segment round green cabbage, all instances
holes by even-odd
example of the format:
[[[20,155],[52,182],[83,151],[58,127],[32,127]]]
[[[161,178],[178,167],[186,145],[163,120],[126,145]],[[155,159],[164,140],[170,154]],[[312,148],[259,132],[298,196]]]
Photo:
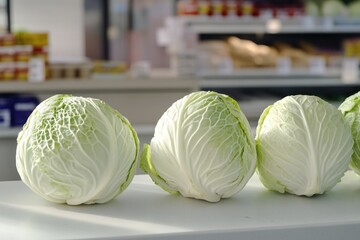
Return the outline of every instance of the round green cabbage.
[[[360,0],[356,0],[358,1],[354,1],[350,3],[349,2],[348,8],[348,12],[349,16],[354,17],[360,17]]]
[[[321,194],[329,190],[338,183],[348,168],[352,153],[353,142],[350,129],[340,111],[334,106],[315,96],[297,95],[283,98],[265,109],[260,118],[257,129],[256,142],[258,157],[257,171],[261,181],[266,188],[283,193],[286,192],[298,195],[311,196],[315,194]]]
[[[342,1],[338,0],[324,0],[326,1],[322,2],[322,12],[323,16],[328,17],[333,17],[342,16],[346,15],[347,11],[347,7],[346,6]]]
[[[122,192],[130,183],[135,173],[139,142],[136,133],[128,121],[117,111],[104,102],[98,99],[78,97],[67,95],[55,95],[40,103],[32,113],[17,138],[16,161],[16,166],[22,181],[36,193],[50,201],[60,203],[66,203],[71,205],[101,203],[108,202]]]
[[[350,126],[351,127],[351,131],[354,141],[353,153],[351,162],[350,163],[350,168],[354,170],[359,176],[360,174],[360,92],[357,93],[352,95],[345,99],[345,101],[339,106],[339,110],[344,114],[345,119]]]
[[[318,17],[320,15],[320,11],[319,6],[316,2],[311,1],[307,1],[306,0],[305,5],[306,14],[310,16]]]
[[[165,190],[173,194],[178,193],[186,197],[201,199],[211,202],[216,202],[223,198],[230,197],[242,189],[254,173],[256,165],[256,153],[255,142],[248,121],[236,102],[228,96],[212,92],[199,91],[190,94],[177,101],[165,112],[156,125],[154,136],[151,141],[150,145],[145,145],[141,158],[140,167],[149,174],[153,181]]]

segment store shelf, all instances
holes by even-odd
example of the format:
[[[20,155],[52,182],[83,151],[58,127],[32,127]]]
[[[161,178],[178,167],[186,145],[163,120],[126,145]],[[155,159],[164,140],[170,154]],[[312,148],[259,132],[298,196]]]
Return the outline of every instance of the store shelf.
[[[194,17],[179,17],[180,20],[194,32],[198,34],[225,34],[248,33],[252,33],[256,34],[261,33],[274,33],[272,34],[281,33],[297,34],[310,33],[329,33],[333,34],[342,33],[360,33],[360,20],[354,19],[343,19],[341,20],[328,18],[326,19],[316,19],[309,17],[300,17],[289,19],[266,19],[247,17],[249,18],[223,18],[211,17],[198,16]]]
[[[91,97],[103,100],[119,111],[125,116],[134,124],[154,124],[162,114],[173,102],[187,94],[199,90],[199,81],[193,77],[189,78],[173,76],[170,71],[153,71],[149,77],[136,78],[129,76],[118,79],[114,78],[78,79],[54,79],[41,82],[10,81],[6,82],[0,82],[0,94],[28,94],[35,95],[41,102],[54,94],[71,94],[76,96]]]
[[[255,79],[227,79],[223,79],[209,80],[200,80],[200,87],[204,89],[209,88],[260,88],[279,87],[283,88],[292,87],[350,87],[354,86],[359,87],[360,85],[360,79],[356,82],[349,83],[345,83],[336,78],[337,79],[326,79],[326,80],[315,78],[311,78],[298,80],[280,79],[274,79],[270,78],[253,80]]]
[[[223,73],[219,71],[213,71],[209,69],[199,72],[198,77],[206,79],[215,79],[224,78],[228,79],[241,78],[261,79],[268,78],[295,79],[311,78],[322,79],[337,78],[338,80],[341,76],[341,68],[330,68],[324,69],[323,73],[313,73],[307,68],[296,68],[290,69],[290,73],[283,73],[279,72],[276,68],[242,68],[233,71],[229,73]]]
[[[21,131],[21,127],[16,127],[12,128],[0,128],[0,139],[9,138],[16,138],[19,132]]]
[[[192,32],[196,35],[203,34],[214,34],[212,35],[248,33],[252,34],[277,33],[304,34],[302,33],[317,34],[329,33],[340,34],[347,33],[360,34],[360,18],[343,18],[345,17],[327,18],[297,17],[285,19],[266,19],[250,17],[224,17],[190,16],[179,16],[167,21],[170,33],[173,25],[175,29],[180,29],[173,41],[169,42],[169,50],[178,51],[189,50],[193,46],[191,40],[187,45],[175,40],[182,37],[185,42],[187,33]],[[296,88],[300,87],[309,88],[348,87],[360,87],[360,79],[349,81],[343,81],[341,69],[339,69],[340,59],[335,59],[331,64],[336,64],[337,69],[325,66],[324,74],[309,73],[309,71],[317,72],[317,70],[312,69],[292,69],[290,74],[277,73],[276,68],[270,69],[243,69],[233,73],[223,74],[210,71],[201,72],[198,76],[200,79],[200,89],[207,89],[253,88]]]
[[[164,78],[154,79],[150,78],[146,79],[135,79],[128,78],[119,80],[111,79],[57,79],[40,82],[0,82],[0,93],[13,93],[36,92],[43,92],[88,91],[123,91],[130,92],[128,91],[158,90],[167,91],[183,89],[186,90],[193,89],[197,89],[197,81],[181,78]]]
[[[279,73],[273,68],[271,69],[244,69],[235,71],[231,73],[222,73],[209,71],[200,73],[198,76],[200,80],[200,88],[253,88],[260,87],[258,88],[277,87],[325,87],[360,86],[360,79],[356,81],[346,82],[341,79],[341,69],[326,69],[324,74],[317,74],[311,73],[306,69],[294,69],[288,74]]]

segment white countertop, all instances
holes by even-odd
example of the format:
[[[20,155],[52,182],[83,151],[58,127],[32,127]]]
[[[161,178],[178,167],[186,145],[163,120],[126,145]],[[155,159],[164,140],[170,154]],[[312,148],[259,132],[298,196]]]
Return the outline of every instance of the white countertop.
[[[218,203],[212,203],[170,195],[152,183],[147,175],[137,175],[127,189],[115,199],[107,204],[86,206],[69,206],[50,203],[34,194],[20,181],[0,182],[0,239],[160,239],[193,239],[197,240],[226,239],[254,239],[258,240],[307,239],[327,240],[336,239],[359,239],[360,233],[360,177],[349,171],[339,184],[329,192],[323,195],[310,198],[277,193],[266,190],[259,181],[256,173],[244,189],[232,198],[223,200]]]

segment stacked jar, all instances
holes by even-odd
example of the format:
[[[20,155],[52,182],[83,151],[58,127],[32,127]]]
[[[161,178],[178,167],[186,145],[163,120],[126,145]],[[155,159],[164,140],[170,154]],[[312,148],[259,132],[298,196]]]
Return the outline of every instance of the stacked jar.
[[[230,17],[253,17],[270,18],[275,17],[284,18],[288,18],[300,16],[304,16],[305,12],[303,1],[297,0],[289,2],[284,0],[278,1],[254,0],[179,0],[177,3],[177,15],[196,16],[210,16],[217,17],[215,16]]]
[[[15,64],[14,59],[15,47],[15,37],[11,34],[4,34],[0,35],[0,80],[11,80],[15,79]]]
[[[15,80],[26,81],[31,79],[32,66],[32,62],[34,58],[41,58],[42,66],[42,78],[45,79],[46,75],[46,70],[47,56],[47,41],[46,39],[46,46],[41,46],[40,51],[36,48],[39,44],[36,39],[39,34],[35,33],[20,32],[15,35],[13,34],[4,34],[0,35],[0,80],[6,81]],[[41,44],[44,44],[44,40],[43,42]],[[46,36],[47,39],[47,33]]]
[[[29,64],[29,70],[27,79],[30,81],[42,81],[48,78],[49,73],[48,69],[48,33],[44,32],[37,33],[31,32],[21,32],[16,35],[16,41],[18,46],[22,46],[21,50],[29,50],[30,48],[23,48],[26,46],[31,46],[31,52],[29,59],[28,58]]]
[[[25,41],[23,35],[24,37],[24,33],[17,33],[15,37],[16,43],[15,48],[15,52],[16,72],[16,79],[19,80],[28,80],[29,72],[29,62],[32,56],[32,47],[29,41]]]

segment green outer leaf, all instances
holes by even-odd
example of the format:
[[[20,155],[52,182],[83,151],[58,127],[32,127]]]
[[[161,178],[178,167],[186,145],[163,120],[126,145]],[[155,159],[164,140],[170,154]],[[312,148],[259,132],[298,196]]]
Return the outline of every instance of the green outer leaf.
[[[228,107],[227,108],[232,115],[233,116],[238,120],[239,126],[241,129],[245,134],[245,142],[246,140],[248,146],[252,145],[251,141],[253,141],[253,136],[252,134],[250,125],[246,117],[241,110],[241,109],[238,103],[232,98],[226,95],[222,94],[218,94],[223,100],[224,105]],[[216,92],[213,93],[217,94]]]
[[[121,120],[128,126],[132,133],[135,143],[136,147],[136,151],[134,159],[132,164],[130,168],[125,182],[121,185],[119,190],[119,194],[125,190],[129,185],[132,181],[136,172],[136,170],[138,159],[140,142],[138,137],[137,134],[137,133],[127,118],[122,115],[117,111],[115,110]]]
[[[339,110],[344,114],[354,111],[359,107],[360,101],[360,92],[357,93],[346,98],[344,102],[339,106]]]
[[[346,98],[344,102],[339,106],[339,109],[342,113],[347,123],[349,124],[354,142],[353,152],[352,159],[350,163],[350,168],[354,170],[359,176],[360,174],[360,139],[359,141],[360,131],[359,127],[360,125],[360,92],[358,92]]]
[[[265,119],[267,116],[270,110],[273,106],[274,105],[269,105],[263,112],[260,117],[258,122],[258,126],[256,130],[256,136],[259,136],[259,134],[261,130],[263,123],[265,120]]]
[[[164,179],[158,175],[158,174],[152,163],[151,156],[151,150],[150,145],[146,144],[145,143],[140,159],[140,168],[150,176],[154,183],[161,187],[163,189],[171,194],[178,194],[179,192],[175,189],[170,187]]]
[[[270,176],[270,175],[266,169],[262,167],[263,158],[262,153],[261,147],[262,147],[259,136],[261,131],[262,125],[273,106],[274,105],[269,105],[263,112],[260,117],[258,122],[258,126],[256,130],[256,135],[255,139],[257,155],[257,166],[256,170],[259,177],[264,186],[269,189],[279,191],[277,192],[284,193],[285,191],[285,186],[278,181],[274,178]]]

